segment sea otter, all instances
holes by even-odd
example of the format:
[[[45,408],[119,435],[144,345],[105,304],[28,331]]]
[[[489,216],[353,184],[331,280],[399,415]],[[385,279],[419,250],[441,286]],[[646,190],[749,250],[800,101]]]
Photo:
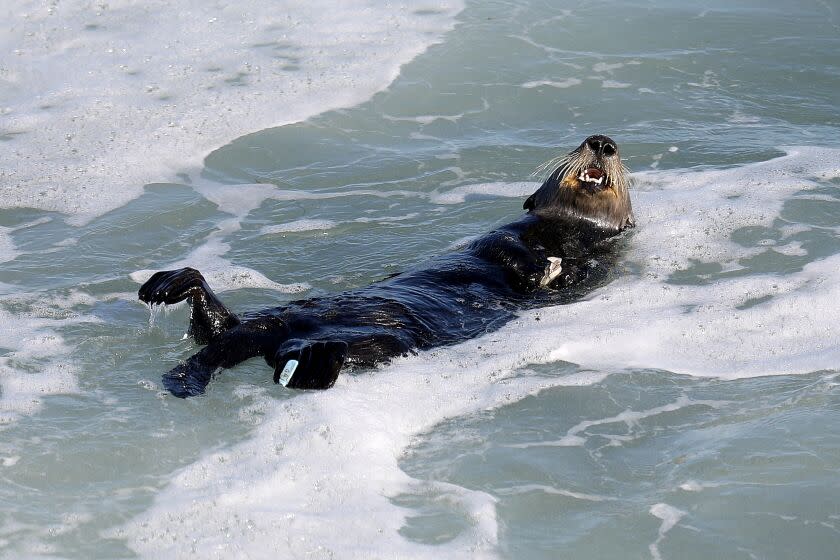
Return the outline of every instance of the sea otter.
[[[543,167],[552,171],[539,188],[524,204],[525,215],[423,265],[389,277],[368,286],[332,295],[290,302],[286,305],[240,316],[233,314],[215,295],[197,270],[190,268],[158,272],[139,288],[138,298],[149,305],[177,303],[186,299],[191,307],[189,334],[204,348],[162,376],[165,387],[178,398],[200,395],[219,368],[229,368],[251,357],[262,356],[274,370],[274,382],[294,389],[326,389],[334,384],[342,366],[369,367],[397,356],[462,341],[501,327],[523,309],[573,301],[603,282],[613,265],[617,250],[613,238],[635,224],[629,196],[629,173],[620,160],[617,144],[605,135],[593,135],[568,154],[548,162]]]

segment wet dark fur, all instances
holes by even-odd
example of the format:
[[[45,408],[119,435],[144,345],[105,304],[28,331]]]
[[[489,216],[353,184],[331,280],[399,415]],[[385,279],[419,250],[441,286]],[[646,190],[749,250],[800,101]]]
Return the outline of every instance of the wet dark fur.
[[[327,296],[291,302],[287,305],[237,317],[217,299],[198,271],[189,268],[156,273],[139,289],[139,298],[150,305],[188,300],[192,308],[190,335],[206,347],[163,376],[164,385],[177,397],[200,395],[218,368],[228,368],[250,357],[261,356],[275,369],[275,383],[289,360],[299,363],[287,387],[324,389],[333,385],[343,365],[368,367],[407,353],[462,341],[499,328],[522,309],[573,301],[605,281],[613,267],[616,251],[614,236],[634,223],[627,188],[626,170],[621,165],[615,143],[605,136],[594,136],[557,163],[558,167],[524,205],[529,212],[514,222],[494,230],[458,250],[432,259],[428,263],[362,288]],[[561,257],[562,272],[545,287],[540,284],[547,270],[548,257]],[[604,184],[583,183],[576,178],[586,168],[605,171]]]

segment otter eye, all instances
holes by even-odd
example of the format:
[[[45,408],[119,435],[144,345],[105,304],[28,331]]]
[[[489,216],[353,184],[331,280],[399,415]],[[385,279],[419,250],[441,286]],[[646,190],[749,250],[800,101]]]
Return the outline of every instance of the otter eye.
[[[615,147],[611,144],[609,143],[605,143],[603,147],[603,154],[606,156],[611,156],[615,155],[616,151]]]

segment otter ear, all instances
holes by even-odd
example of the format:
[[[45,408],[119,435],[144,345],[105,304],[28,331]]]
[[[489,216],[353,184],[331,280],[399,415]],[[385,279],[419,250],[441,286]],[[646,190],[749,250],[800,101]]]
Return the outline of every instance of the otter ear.
[[[530,211],[534,209],[535,205],[535,200],[536,193],[534,193],[527,199],[523,205],[523,209]]]

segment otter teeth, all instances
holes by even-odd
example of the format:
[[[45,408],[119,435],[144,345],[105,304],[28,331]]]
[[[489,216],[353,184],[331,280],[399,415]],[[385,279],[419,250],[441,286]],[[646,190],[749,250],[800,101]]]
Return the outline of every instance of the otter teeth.
[[[604,177],[603,175],[599,177],[595,178],[590,177],[588,171],[583,171],[578,178],[578,179],[584,182],[593,183],[597,185],[601,185],[603,181]]]

